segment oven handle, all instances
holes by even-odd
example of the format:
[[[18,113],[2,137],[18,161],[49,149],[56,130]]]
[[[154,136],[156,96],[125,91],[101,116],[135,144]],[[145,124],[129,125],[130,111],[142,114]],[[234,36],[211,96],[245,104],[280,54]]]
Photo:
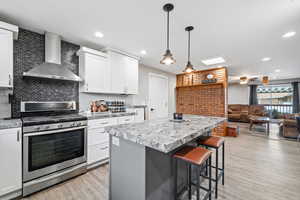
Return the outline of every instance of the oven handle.
[[[87,126],[82,126],[80,127],[70,128],[58,130],[48,131],[36,132],[32,133],[24,134],[24,137],[34,136],[43,135],[51,134],[55,133],[59,133],[69,131],[83,129],[87,128]]]

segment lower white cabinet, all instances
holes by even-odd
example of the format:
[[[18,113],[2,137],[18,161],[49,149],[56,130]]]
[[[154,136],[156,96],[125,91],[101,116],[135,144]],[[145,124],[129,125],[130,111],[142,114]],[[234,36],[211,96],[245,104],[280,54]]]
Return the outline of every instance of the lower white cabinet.
[[[88,123],[88,150],[87,159],[88,165],[91,165],[95,163],[107,160],[109,157],[109,136],[107,132],[106,133],[104,128],[107,126],[110,126],[118,124],[118,119],[116,118],[107,118],[103,119],[99,119],[89,120]]]
[[[87,159],[88,165],[92,165],[96,163],[102,163],[108,160],[109,156],[109,134],[105,131],[105,127],[107,126],[111,126],[121,124],[126,124],[135,122],[135,119],[133,115],[131,116],[126,116],[109,118],[99,119],[88,120],[88,150]]]
[[[135,122],[134,121],[134,116],[132,115],[133,116],[128,116],[118,117],[118,124],[127,124]]]
[[[22,139],[21,128],[14,128],[8,129],[0,130],[0,157],[1,161],[0,168],[0,197],[12,192],[22,189]]]

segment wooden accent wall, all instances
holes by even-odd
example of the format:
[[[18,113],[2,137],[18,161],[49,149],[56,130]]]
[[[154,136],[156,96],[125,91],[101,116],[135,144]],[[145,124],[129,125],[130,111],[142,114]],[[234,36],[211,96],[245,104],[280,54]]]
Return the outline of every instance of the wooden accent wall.
[[[177,75],[176,96],[176,111],[180,113],[201,115],[210,116],[227,117],[227,93],[228,81],[227,68],[223,67],[224,68],[218,68],[206,70],[198,71],[191,73],[179,74]],[[226,122],[214,130],[213,134],[215,135],[226,136]],[[207,74],[213,74],[217,81],[214,83],[206,83],[204,85],[201,81],[206,79]]]

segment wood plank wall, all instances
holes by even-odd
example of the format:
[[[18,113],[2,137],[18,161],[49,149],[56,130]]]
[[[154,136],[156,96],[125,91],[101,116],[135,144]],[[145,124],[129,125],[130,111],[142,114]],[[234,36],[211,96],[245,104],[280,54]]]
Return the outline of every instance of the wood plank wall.
[[[193,114],[210,116],[227,117],[227,93],[228,81],[227,68],[223,67],[224,68],[217,68],[206,70],[197,71],[192,73],[179,74],[177,75],[176,96],[176,112],[187,114]],[[226,136],[226,128],[227,124],[225,123],[214,130],[213,135]],[[217,79],[215,83],[207,83],[203,84],[202,81],[205,80],[208,74],[211,74]]]

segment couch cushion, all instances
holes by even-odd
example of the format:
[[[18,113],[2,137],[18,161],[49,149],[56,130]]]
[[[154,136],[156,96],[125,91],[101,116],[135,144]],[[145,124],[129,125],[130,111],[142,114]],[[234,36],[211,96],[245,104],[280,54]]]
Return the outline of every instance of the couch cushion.
[[[297,121],[292,119],[285,119],[284,122],[285,127],[286,126],[297,127]]]

